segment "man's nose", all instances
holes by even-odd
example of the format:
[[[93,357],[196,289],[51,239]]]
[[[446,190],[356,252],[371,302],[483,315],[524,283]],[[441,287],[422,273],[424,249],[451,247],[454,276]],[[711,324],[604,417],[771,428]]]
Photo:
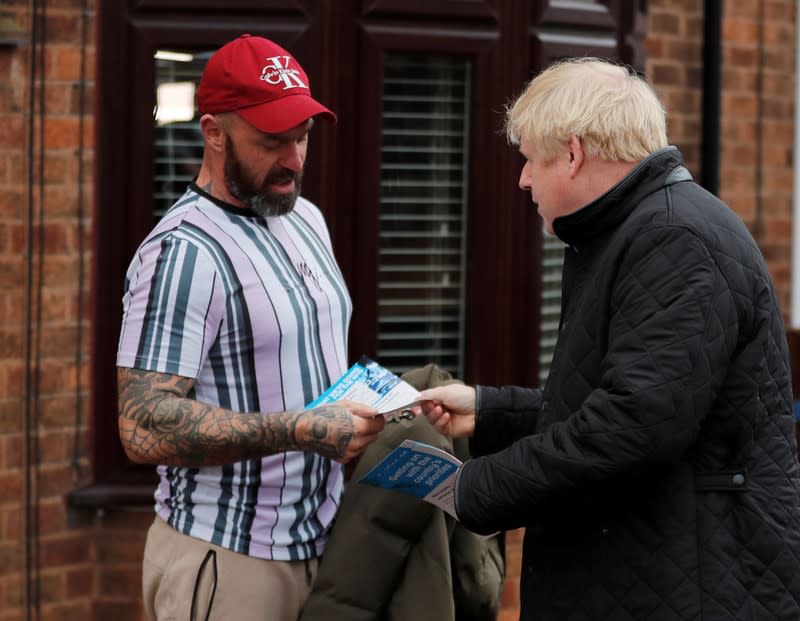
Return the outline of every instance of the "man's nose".
[[[518,184],[521,190],[529,190],[531,186],[530,181],[526,174],[526,170],[524,167],[521,171]]]
[[[301,150],[301,146],[295,142],[289,142],[283,148],[279,160],[279,164],[284,167],[295,172],[299,172],[302,170],[304,163],[304,158]]]

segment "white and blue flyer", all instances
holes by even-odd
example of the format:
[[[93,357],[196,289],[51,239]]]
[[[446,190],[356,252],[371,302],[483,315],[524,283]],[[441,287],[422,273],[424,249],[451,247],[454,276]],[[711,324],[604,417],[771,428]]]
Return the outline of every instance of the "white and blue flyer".
[[[385,416],[394,416],[414,405],[419,395],[417,390],[387,369],[365,356],[363,357],[316,399],[307,405],[306,409],[339,401],[343,399],[367,405],[377,410]]]
[[[454,494],[456,473],[462,462],[449,453],[433,446],[407,439],[385,457],[358,481],[384,489],[393,490],[420,498],[437,506],[455,518]]]

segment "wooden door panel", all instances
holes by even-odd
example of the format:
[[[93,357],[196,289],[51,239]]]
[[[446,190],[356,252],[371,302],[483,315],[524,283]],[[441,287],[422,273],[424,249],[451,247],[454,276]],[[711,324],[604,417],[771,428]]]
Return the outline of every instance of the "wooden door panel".
[[[135,10],[151,9],[156,11],[171,10],[183,11],[193,13],[200,10],[219,11],[222,4],[219,0],[129,0],[131,8]],[[306,12],[305,2],[294,0],[225,0],[224,5],[226,12],[233,10],[240,10],[253,11],[262,14],[284,12]]]
[[[495,19],[499,13],[495,2],[502,0],[439,0],[435,1],[427,0],[361,0],[361,14],[366,17],[376,17],[409,16],[413,18],[426,17],[455,17],[459,19],[467,18],[488,18]]]

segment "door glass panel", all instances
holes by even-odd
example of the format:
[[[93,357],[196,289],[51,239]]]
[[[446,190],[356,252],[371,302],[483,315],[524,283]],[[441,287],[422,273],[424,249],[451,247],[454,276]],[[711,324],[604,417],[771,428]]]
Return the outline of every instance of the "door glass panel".
[[[156,71],[156,107],[154,111],[154,133],[155,137],[153,171],[154,205],[153,218],[157,221],[164,213],[185,191],[188,185],[198,173],[202,158],[203,142],[193,95],[211,51],[172,50],[158,50],[155,55]]]
[[[467,218],[468,155],[470,118],[471,62],[459,57],[396,53],[386,55],[383,96],[378,277],[378,360],[398,373],[433,362],[462,378],[464,368],[464,308]]]

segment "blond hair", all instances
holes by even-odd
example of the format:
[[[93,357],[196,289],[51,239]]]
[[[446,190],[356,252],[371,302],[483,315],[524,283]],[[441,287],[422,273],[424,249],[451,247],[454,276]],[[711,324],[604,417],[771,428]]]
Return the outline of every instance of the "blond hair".
[[[532,143],[538,156],[548,163],[572,136],[580,138],[589,154],[608,161],[637,162],[651,153],[667,146],[665,109],[647,81],[626,68],[598,58],[587,57],[568,59],[556,62],[533,79],[522,94],[507,109],[505,128],[509,143],[518,144],[522,138]]]

